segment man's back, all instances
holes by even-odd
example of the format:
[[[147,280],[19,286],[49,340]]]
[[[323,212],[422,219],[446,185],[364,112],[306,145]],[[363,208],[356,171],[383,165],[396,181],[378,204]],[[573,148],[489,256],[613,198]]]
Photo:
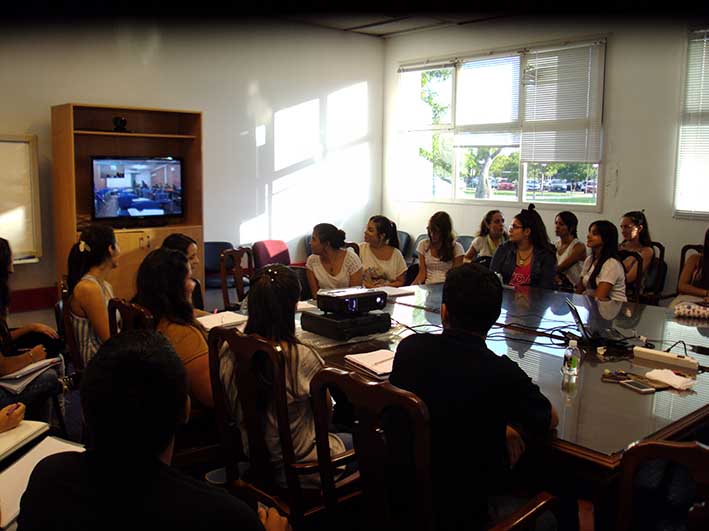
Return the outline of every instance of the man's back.
[[[160,528],[172,531],[206,529],[211,531],[226,530],[263,530],[257,514],[239,500],[220,490],[186,476],[156,459],[139,462],[121,462],[93,451],[82,453],[74,452],[52,455],[39,463],[33,472],[27,489],[22,499],[18,530],[74,530],[93,529]]]

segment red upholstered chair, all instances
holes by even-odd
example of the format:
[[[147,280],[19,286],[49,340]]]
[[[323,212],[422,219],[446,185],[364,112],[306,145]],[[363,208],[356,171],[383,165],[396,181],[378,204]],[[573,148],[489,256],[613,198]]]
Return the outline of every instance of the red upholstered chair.
[[[259,269],[264,266],[271,263],[277,263],[285,265],[291,265],[290,255],[287,244],[281,240],[265,240],[255,242],[252,247],[255,268]]]

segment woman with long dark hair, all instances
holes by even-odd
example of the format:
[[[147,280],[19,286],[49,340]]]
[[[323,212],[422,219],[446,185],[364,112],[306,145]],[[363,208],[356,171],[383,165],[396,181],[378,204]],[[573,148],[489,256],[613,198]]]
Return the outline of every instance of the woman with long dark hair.
[[[499,246],[508,240],[508,236],[505,230],[505,222],[503,214],[500,210],[489,210],[481,221],[480,228],[476,238],[473,241],[464,258],[464,261],[472,261],[477,257],[492,257]]]
[[[277,344],[282,350],[286,368],[285,380],[289,416],[291,420],[291,433],[296,461],[300,462],[316,460],[315,433],[314,417],[311,404],[309,390],[310,381],[325,364],[316,351],[298,341],[295,332],[295,314],[301,288],[295,273],[286,266],[279,264],[270,264],[258,270],[251,280],[249,299],[249,315],[245,330],[246,334],[256,334]],[[271,404],[268,410],[265,427],[265,439],[280,482],[285,486],[285,480],[277,422],[274,408]],[[236,403],[237,392],[233,361],[233,357],[227,347],[220,353],[220,375],[232,403]],[[329,438],[331,452],[336,455],[352,447],[352,434],[340,433],[330,433]],[[311,486],[319,485],[319,476],[314,474],[302,478],[302,482]]]
[[[709,229],[706,230],[702,252],[690,255],[687,259],[680,274],[678,289],[679,296],[672,302],[671,306],[675,305],[679,302],[709,302]]]
[[[614,224],[605,220],[600,220],[592,223],[587,236],[587,245],[591,250],[592,254],[586,258],[583,265],[581,277],[576,289],[577,293],[584,293],[600,300],[627,301],[625,282],[625,272],[618,256],[618,232]]]
[[[440,211],[433,214],[429,220],[427,228],[428,238],[421,241],[418,246],[417,250],[419,258],[419,273],[411,284],[428,284],[444,282],[446,274],[449,270],[462,264],[465,252],[461,244],[456,241],[450,216],[445,211]]]
[[[370,218],[364,234],[364,242],[359,244],[360,254],[363,270],[363,285],[368,288],[383,286],[399,287],[404,285],[407,266],[400,250],[396,224],[385,216],[377,215]]]
[[[509,241],[499,247],[494,255],[490,265],[490,269],[500,274],[504,283],[513,286],[530,286],[553,289],[556,270],[556,260],[554,248],[550,242],[543,221],[535,209],[534,205],[530,204],[528,208],[520,211],[514,218],[509,228]]]
[[[198,253],[198,247],[197,243],[193,238],[181,233],[172,233],[166,237],[161,247],[177,250],[183,252],[187,257],[193,274],[195,274],[200,266],[200,261]],[[203,299],[201,285],[197,278],[192,278],[195,285],[191,298],[192,304],[195,309],[204,310],[205,307]]]
[[[346,233],[329,223],[320,223],[313,228],[311,243],[312,254],[308,258],[306,264],[307,276],[312,296],[315,297],[319,289],[347,288],[362,285],[362,264],[360,259],[350,248],[344,248]]]
[[[81,232],[79,241],[72,246],[68,259],[68,285],[70,318],[81,357],[86,364],[106,339],[110,336],[107,303],[114,296],[112,287],[107,280],[109,273],[118,266],[118,259],[120,252],[113,229],[105,225],[93,224]]]
[[[208,350],[205,330],[194,318],[191,296],[194,286],[187,256],[182,252],[173,249],[161,248],[149,253],[140,265],[137,275],[137,293],[133,301],[149,310],[157,323],[156,330],[161,333],[168,339],[183,362],[187,372],[190,397],[203,406],[213,407],[213,401],[209,371]]]
[[[556,241],[557,272],[557,283],[562,286],[566,286],[573,288],[577,285],[581,275],[582,264],[586,257],[586,247],[579,241],[577,232],[578,222],[576,215],[569,211],[562,211],[555,217],[555,234],[560,239]]]
[[[619,247],[620,250],[634,251],[640,254],[642,258],[642,271],[646,273],[649,272],[654,253],[647,219],[643,211],[631,211],[624,214],[621,219],[620,227],[623,240]],[[635,258],[629,257],[623,261],[623,265],[626,272],[626,281],[630,283],[634,282],[637,276],[637,264]]]

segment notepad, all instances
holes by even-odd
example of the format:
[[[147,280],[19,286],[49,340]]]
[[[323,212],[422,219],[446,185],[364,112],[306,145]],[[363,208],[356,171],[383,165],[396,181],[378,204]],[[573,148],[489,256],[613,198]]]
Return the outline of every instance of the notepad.
[[[47,456],[68,451],[84,451],[84,447],[53,437],[47,437],[25,455],[0,474],[0,527],[5,528],[19,516],[21,498],[27,487],[30,476],[36,465]]]
[[[237,326],[248,321],[248,316],[229,311],[219,313],[206,315],[198,318],[197,319],[206,330],[219,326],[227,327],[228,328]]]
[[[61,357],[57,357],[38,361],[28,365],[14,373],[8,374],[0,378],[0,387],[14,394],[20,394],[31,382],[45,371],[51,367],[60,365],[63,361]]]
[[[366,353],[345,355],[345,361],[358,369],[363,370],[370,375],[378,379],[385,379],[392,371],[395,354],[389,350],[383,349]]]
[[[25,444],[33,440],[44,432],[48,431],[49,427],[47,423],[38,421],[22,420],[19,425],[12,429],[0,434],[0,461]]]

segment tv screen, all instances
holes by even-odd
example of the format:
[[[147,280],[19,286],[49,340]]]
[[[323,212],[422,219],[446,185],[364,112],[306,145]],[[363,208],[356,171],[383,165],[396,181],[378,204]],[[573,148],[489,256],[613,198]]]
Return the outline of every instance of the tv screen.
[[[138,218],[174,216],[181,216],[183,212],[183,195],[182,160],[171,157],[121,157],[92,157],[93,175],[92,181],[94,202],[93,215],[94,219]]]

